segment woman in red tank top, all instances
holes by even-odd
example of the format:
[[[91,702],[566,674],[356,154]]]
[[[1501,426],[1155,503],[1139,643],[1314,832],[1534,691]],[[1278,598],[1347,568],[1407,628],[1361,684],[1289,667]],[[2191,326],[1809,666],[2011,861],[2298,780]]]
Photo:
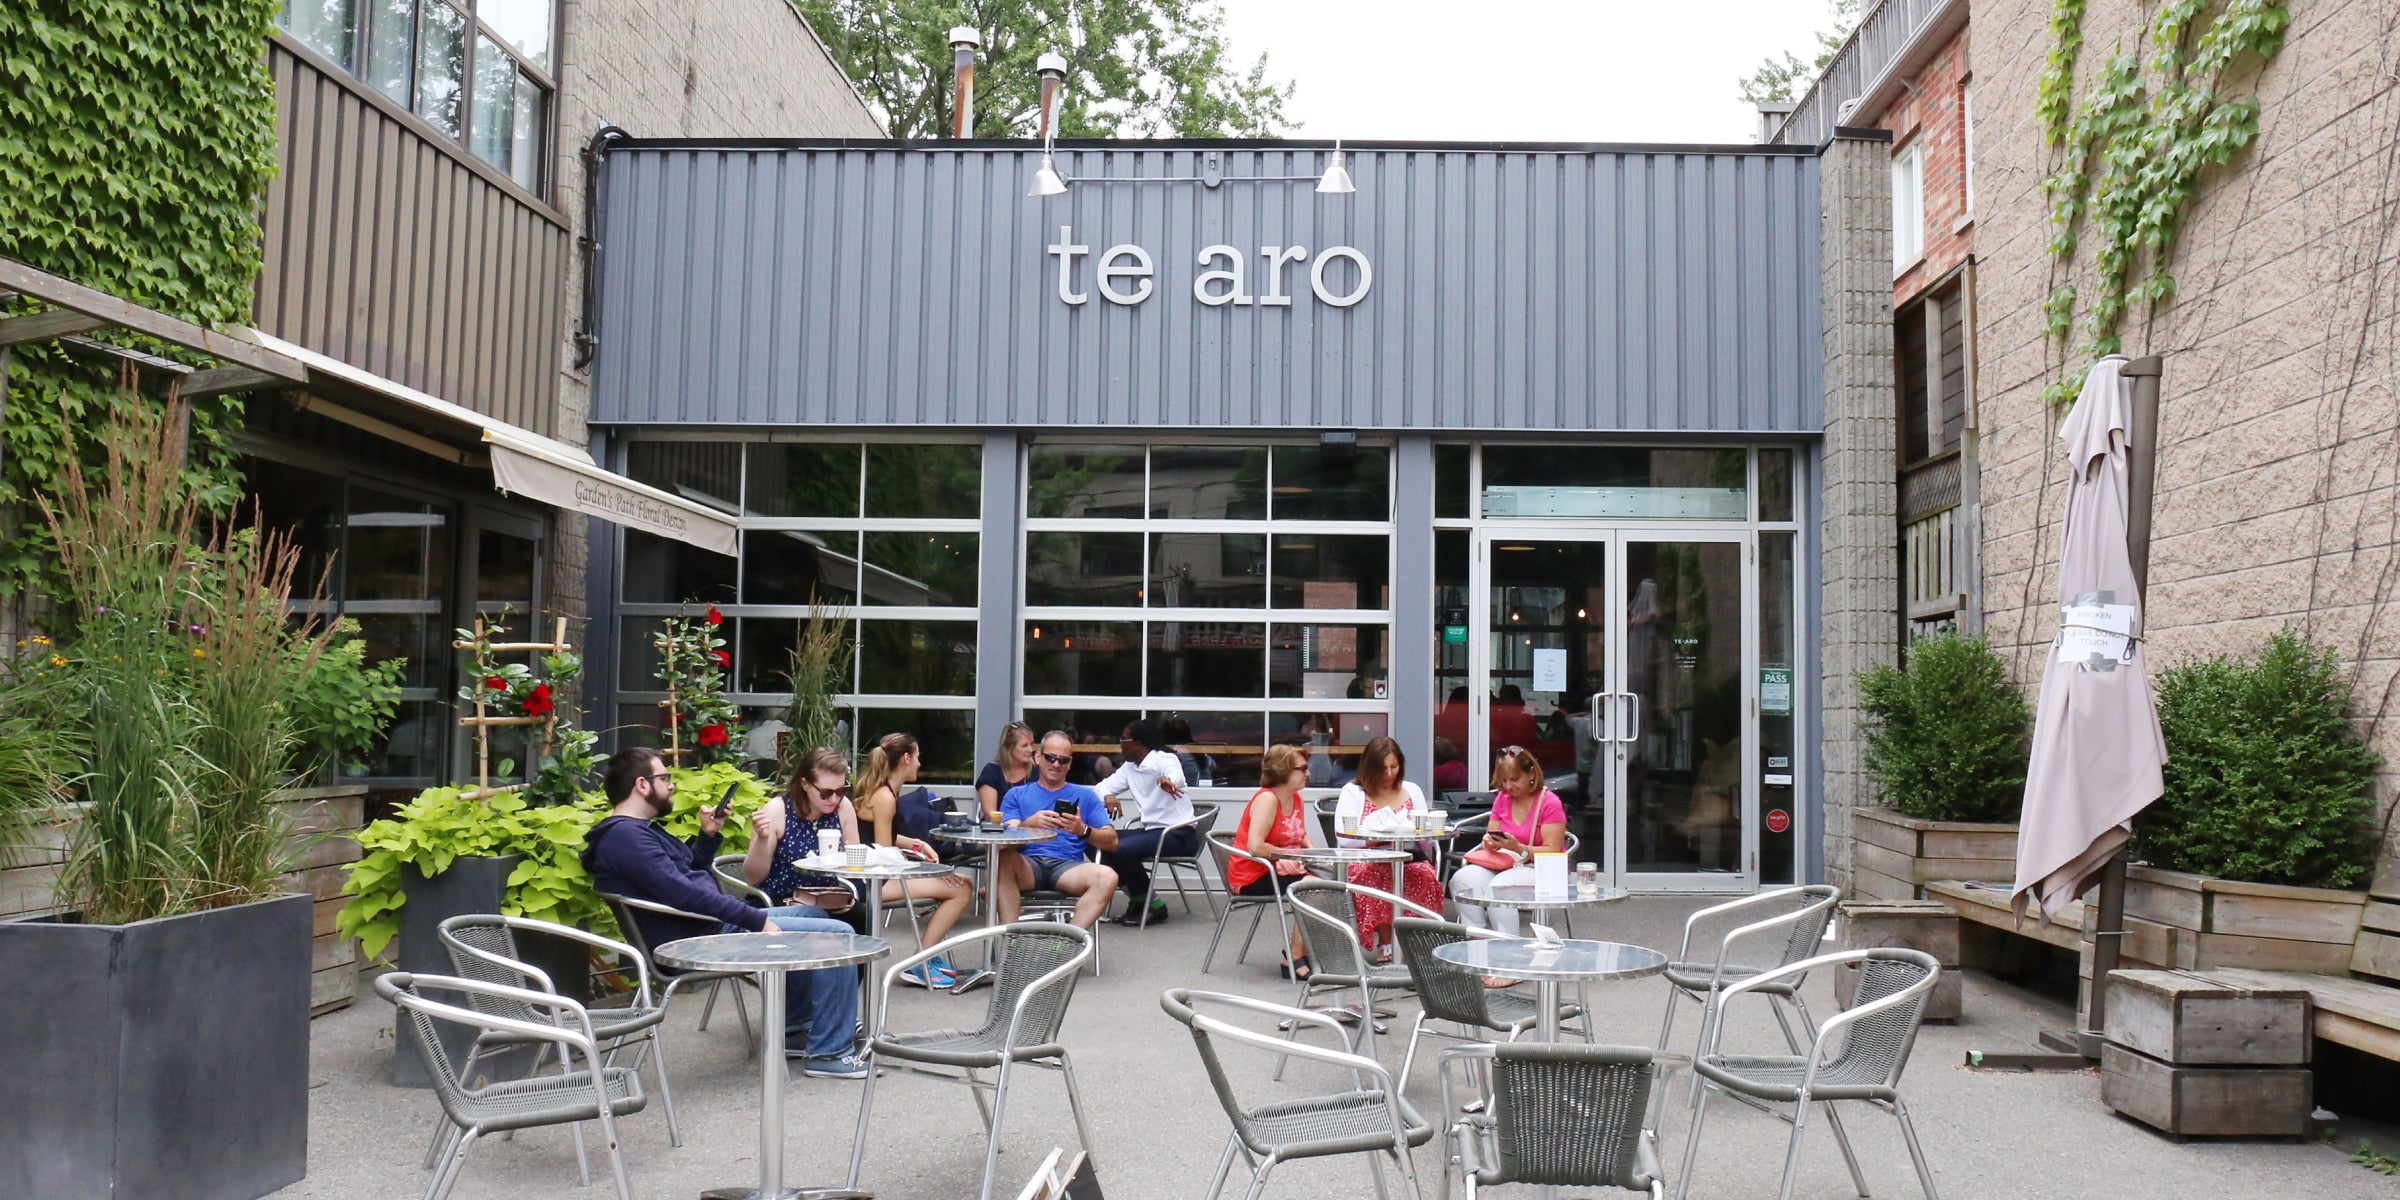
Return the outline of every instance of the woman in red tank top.
[[[1309,778],[1309,747],[1284,744],[1268,747],[1262,761],[1262,787],[1252,796],[1237,826],[1235,844],[1248,853],[1271,863],[1274,876],[1289,878],[1306,875],[1305,863],[1275,856],[1277,848],[1298,848],[1307,846],[1306,818],[1298,794]],[[1269,866],[1256,859],[1236,856],[1227,867],[1227,884],[1234,893],[1250,896],[1272,895],[1279,884],[1269,876]],[[1297,928],[1293,929],[1284,974],[1305,980],[1311,971]]]

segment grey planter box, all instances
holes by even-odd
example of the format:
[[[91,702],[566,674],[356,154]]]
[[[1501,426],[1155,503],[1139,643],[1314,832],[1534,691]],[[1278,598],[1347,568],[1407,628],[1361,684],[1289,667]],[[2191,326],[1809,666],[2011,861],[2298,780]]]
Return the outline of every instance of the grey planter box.
[[[292,896],[115,927],[42,920],[0,924],[0,978],[8,981],[11,1017],[0,1028],[0,1197],[174,1196],[182,1200],[254,1200],[305,1177],[307,1141],[312,902],[307,895]]]
[[[403,868],[398,968],[412,973],[450,976],[458,973],[437,933],[441,922],[455,915],[500,913],[508,878],[521,856],[495,857],[460,857],[438,876],[425,876],[412,867]],[[581,944],[558,939],[519,935],[518,948],[525,958],[550,976],[559,995],[588,1003],[588,953]],[[432,1083],[417,1048],[413,1021],[396,1025],[393,1083],[403,1087],[430,1087]],[[495,1080],[524,1075],[532,1060],[530,1051],[515,1050],[478,1059],[475,1075]],[[444,1047],[454,1064],[463,1065],[471,1046],[473,1032],[462,1026],[443,1025]],[[456,999],[455,995],[437,994],[435,999]]]

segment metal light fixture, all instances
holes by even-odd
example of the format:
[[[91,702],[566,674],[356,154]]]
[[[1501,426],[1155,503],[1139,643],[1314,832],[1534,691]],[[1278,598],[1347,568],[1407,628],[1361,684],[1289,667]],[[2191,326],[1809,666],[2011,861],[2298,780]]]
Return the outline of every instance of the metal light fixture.
[[[1356,189],[1346,168],[1340,142],[1338,138],[1329,164],[1314,190],[1321,194],[1353,194]]]
[[[1067,65],[1064,57],[1053,52],[1041,55],[1037,61],[1040,84],[1040,122],[1043,151],[1041,164],[1035,173],[1027,194],[1033,197],[1055,196],[1066,192],[1068,186],[1056,169],[1053,155],[1056,109]]]

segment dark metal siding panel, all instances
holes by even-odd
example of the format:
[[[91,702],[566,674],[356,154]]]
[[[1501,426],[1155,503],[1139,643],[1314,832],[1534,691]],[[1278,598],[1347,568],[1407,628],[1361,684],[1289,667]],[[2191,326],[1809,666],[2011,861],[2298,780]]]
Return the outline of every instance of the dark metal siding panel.
[[[268,48],[278,91],[278,170],[260,209],[265,262],[255,291],[255,320],[270,333],[481,412],[541,432],[551,432],[557,398],[564,278],[570,234],[554,214],[487,177],[364,89],[279,41]]]
[[[1315,175],[1318,150],[1124,146],[1062,150],[1061,171],[1083,183],[1048,201],[1022,195],[1039,155],[1028,149],[925,150],[895,146],[623,147],[609,153],[594,420],[637,424],[1566,430],[1810,433],[1818,426],[1817,201],[1813,158],[1726,150],[1375,150],[1353,153],[1354,196],[1320,197],[1305,182],[1241,182],[1243,175]],[[1191,295],[1201,247],[1221,242],[1242,250],[1248,294],[1268,295],[1260,246],[1306,245],[1310,258],[1283,269],[1290,306],[1203,306]],[[1371,295],[1348,310],[1314,300],[1309,268],[1335,244],[1358,246],[1375,267]],[[1108,247],[1137,244],[1154,259],[1153,295],[1134,306],[1100,296],[1096,270]],[[1080,307],[1057,299],[1060,227],[1091,250],[1076,262]],[[1228,183],[1100,184],[1095,178],[1200,174],[1212,153]]]

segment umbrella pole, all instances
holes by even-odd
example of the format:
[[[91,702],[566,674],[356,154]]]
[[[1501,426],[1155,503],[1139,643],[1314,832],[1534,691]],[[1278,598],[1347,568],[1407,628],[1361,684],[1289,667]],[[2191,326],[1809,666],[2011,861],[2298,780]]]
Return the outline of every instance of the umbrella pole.
[[[2161,362],[2157,355],[2133,359],[2121,373],[2132,381],[2128,460],[2127,543],[2142,621],[2139,635],[2147,637],[2147,578],[2153,505]],[[2078,1051],[2088,1058],[2098,1059],[2105,1027],[2108,975],[2119,967],[2124,936],[2124,899],[2130,848],[2122,846],[2102,870],[2098,886],[2098,912],[2094,934],[2092,986],[2084,1028],[2077,1033]]]

